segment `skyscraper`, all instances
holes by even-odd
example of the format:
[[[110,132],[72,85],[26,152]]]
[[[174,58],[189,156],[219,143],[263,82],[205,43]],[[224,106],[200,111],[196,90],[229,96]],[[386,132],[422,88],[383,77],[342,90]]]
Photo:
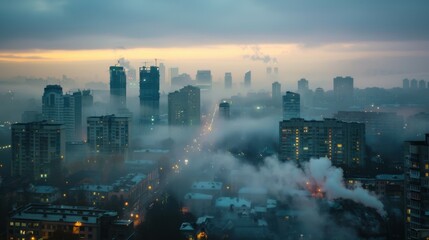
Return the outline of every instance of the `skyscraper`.
[[[416,79],[412,79],[410,82],[410,88],[413,89],[417,89],[418,85],[418,81]]]
[[[105,116],[93,116],[87,118],[87,140],[90,150],[95,153],[111,153],[122,154],[126,153],[129,147],[130,137],[130,126],[128,117],[120,117],[113,115],[107,115]]]
[[[281,104],[282,95],[281,97],[281,84],[279,82],[275,82],[273,83],[272,84],[272,99],[276,106]]]
[[[353,103],[354,89],[354,81],[352,77],[348,76],[346,77],[335,77],[333,82],[334,88],[334,93],[336,102],[339,109],[346,108],[350,107]]]
[[[331,160],[333,164],[338,166],[361,167],[365,165],[364,157],[365,151],[365,127],[364,123],[349,123],[343,122],[333,119],[326,119],[322,121],[317,121],[313,120],[309,121],[299,118],[281,121],[279,125],[280,147],[280,159],[283,161],[295,161],[299,163],[307,161],[312,157],[318,158],[321,157],[326,157]]]
[[[405,200],[405,231],[406,239],[410,240],[425,239],[429,236],[429,216],[426,214],[429,210],[428,194],[429,190],[429,163],[428,159],[429,147],[429,134],[425,134],[425,141],[411,141],[405,142],[404,154],[405,160],[405,165],[404,169],[405,179],[404,186],[405,192],[404,196]]]
[[[403,80],[403,89],[409,89],[410,87],[410,80],[406,78],[404,79]]]
[[[300,94],[307,93],[305,92],[309,91],[309,84],[308,80],[307,80],[303,78],[298,81],[298,91]]]
[[[231,72],[226,72],[224,78],[224,85],[225,89],[231,89],[232,87],[232,76]]]
[[[283,105],[282,103],[283,109],[283,120],[289,120],[293,118],[299,118],[300,116],[300,95],[297,93],[287,91],[285,95],[283,97]]]
[[[230,119],[230,104],[226,101],[222,101],[219,105],[219,117],[222,119]]]
[[[159,121],[159,103],[160,95],[159,90],[160,86],[159,79],[160,81],[159,68],[155,66],[147,67],[144,66],[139,68],[140,74],[140,121],[146,124],[148,123],[153,124]]]
[[[202,89],[211,89],[212,83],[212,78],[211,71],[209,70],[198,70],[196,76],[196,82],[198,86]]]
[[[125,72],[124,67],[120,66],[110,66],[110,107],[115,110],[119,108],[125,108],[126,106],[126,76]]]
[[[25,177],[31,180],[58,181],[58,176],[61,176],[61,165],[64,160],[65,148],[65,130],[63,124],[51,123],[45,121],[40,122],[20,123],[12,124],[12,149],[11,174],[15,177]]]
[[[195,126],[199,125],[201,120],[200,111],[200,88],[191,86],[187,86],[177,91],[168,94],[168,121],[169,125],[174,125]]]
[[[42,113],[43,119],[53,123],[57,123],[64,124],[65,130],[66,141],[70,141],[81,140],[79,132],[83,131],[79,129],[82,115],[82,103],[80,94],[67,94],[63,95],[62,87],[58,85],[47,85],[44,90],[44,93],[42,99]]]
[[[245,73],[244,78],[244,85],[246,88],[250,88],[251,86],[251,71],[249,71]]]
[[[421,89],[425,89],[426,87],[426,81],[424,80],[420,80],[419,83],[419,88]]]

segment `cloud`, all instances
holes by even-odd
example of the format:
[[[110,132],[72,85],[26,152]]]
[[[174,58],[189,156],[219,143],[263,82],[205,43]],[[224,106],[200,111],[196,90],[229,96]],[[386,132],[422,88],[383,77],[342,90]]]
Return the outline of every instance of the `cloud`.
[[[426,25],[429,20],[427,12],[429,2],[421,0],[410,2],[385,0],[377,1],[366,0],[353,2],[328,0],[321,2],[293,1],[280,1],[236,0],[238,1],[215,0],[201,1],[193,0],[175,1],[171,0],[149,1],[130,0],[125,2],[109,0],[105,1],[91,1],[79,0],[67,1],[33,0],[12,1],[2,0],[3,4],[0,10],[0,27],[4,33],[0,41],[0,49],[88,49],[113,48],[117,46],[125,46],[129,48],[151,46],[171,46],[229,44],[285,43],[290,42],[310,45],[335,42],[360,41],[427,41],[429,37],[429,30]]]
[[[49,59],[49,58],[38,56],[24,56],[9,54],[0,54],[0,59],[6,59],[15,60],[13,59],[20,60],[34,60]]]

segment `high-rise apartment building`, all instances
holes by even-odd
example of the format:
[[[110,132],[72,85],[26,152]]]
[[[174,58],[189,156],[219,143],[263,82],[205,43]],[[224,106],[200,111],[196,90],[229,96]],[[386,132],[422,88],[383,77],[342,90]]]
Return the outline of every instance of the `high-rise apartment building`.
[[[429,134],[426,134],[424,141],[411,141],[405,142],[404,154],[405,160],[405,164],[404,168],[405,178],[404,186],[405,192],[404,196],[405,200],[405,235],[407,240],[412,240],[429,239],[429,217],[427,213],[429,212]]]
[[[45,181],[58,180],[57,177],[61,175],[61,167],[62,163],[65,159],[65,130],[63,124],[52,123],[45,121],[40,122],[20,123],[12,124],[12,130],[11,134],[12,138],[12,148],[11,175],[15,177],[25,177],[31,180],[43,180]]]
[[[109,68],[110,74],[110,107],[115,110],[119,108],[125,108],[126,106],[126,76],[124,67],[120,66],[110,66],[110,70]]]
[[[334,89],[335,100],[337,105],[340,109],[349,107],[353,104],[354,88],[354,81],[352,77],[348,76],[346,77],[335,77],[333,81]]]
[[[81,140],[81,131],[82,114],[82,95],[78,93],[68,94],[63,94],[62,87],[58,85],[47,85],[44,90],[44,93],[42,99],[42,115],[43,119],[53,123],[59,123],[64,125],[65,131],[66,141],[72,141]]]
[[[98,153],[108,153],[123,154],[128,152],[130,141],[130,121],[128,117],[120,117],[113,115],[107,115],[105,116],[93,116],[87,118],[87,141],[91,152]]]
[[[139,69],[140,73],[140,121],[145,124],[153,124],[159,121],[159,106],[160,92],[159,94],[160,86],[160,79],[159,68],[155,66],[149,67],[142,67]]]
[[[288,91],[287,91],[285,95],[284,94],[282,103],[283,113],[283,120],[288,120],[294,118],[299,118],[300,116],[300,94]]]
[[[251,71],[249,71],[245,73],[244,78],[244,85],[246,88],[250,88],[251,86]]]
[[[232,76],[231,72],[226,72],[224,78],[224,85],[225,89],[231,89],[232,87]]]
[[[333,164],[338,166],[361,167],[365,166],[365,125],[362,123],[348,123],[332,119],[326,119],[322,121],[307,121],[303,119],[295,118],[294,119],[281,121],[279,125],[280,147],[280,159],[283,161],[295,161],[299,163],[306,161],[312,158],[326,157],[331,160]]]
[[[416,79],[412,79],[410,82],[410,88],[413,89],[417,89],[418,85],[418,81]]]
[[[187,86],[177,91],[168,94],[168,121],[169,125],[174,125],[195,126],[199,125],[201,120],[200,111],[200,88],[191,86]]]

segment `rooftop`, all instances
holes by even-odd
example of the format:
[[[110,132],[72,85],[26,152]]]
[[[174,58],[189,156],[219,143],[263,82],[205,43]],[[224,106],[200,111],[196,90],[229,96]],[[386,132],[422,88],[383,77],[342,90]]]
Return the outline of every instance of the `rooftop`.
[[[113,217],[117,216],[117,212],[111,212],[106,210],[102,210],[92,207],[87,207],[59,205],[49,205],[35,204],[31,204],[17,210],[11,215],[10,219],[15,221],[18,220],[46,221],[55,222],[62,222],[73,223],[80,222],[84,224],[96,224],[99,218],[103,216],[109,216]]]
[[[221,190],[223,185],[221,182],[210,182],[202,181],[200,182],[194,182],[192,185],[192,189],[195,190]]]

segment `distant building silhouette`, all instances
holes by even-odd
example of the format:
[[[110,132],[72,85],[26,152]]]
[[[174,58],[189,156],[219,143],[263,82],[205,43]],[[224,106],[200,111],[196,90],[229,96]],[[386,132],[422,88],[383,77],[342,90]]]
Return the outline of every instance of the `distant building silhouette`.
[[[192,79],[190,75],[185,73],[183,73],[179,75],[173,78],[172,77],[171,84],[172,89],[174,89],[183,88],[184,86],[191,85],[192,83]]]
[[[196,76],[196,84],[202,89],[211,89],[212,85],[212,78],[211,71],[209,70],[198,70]]]
[[[58,176],[61,176],[62,164],[65,159],[65,130],[63,124],[51,123],[45,121],[40,122],[20,123],[12,124],[12,150],[11,175],[15,177],[23,177],[35,181],[39,180],[52,182],[59,181]]]
[[[148,67],[144,66],[139,68],[140,76],[140,121],[144,124],[156,124],[159,120],[159,108],[160,92],[159,94],[160,88],[160,79],[159,68],[155,66]]]
[[[282,104],[283,108],[283,120],[289,120],[293,118],[300,118],[300,94],[288,91],[287,91],[283,98]]]
[[[279,82],[275,82],[273,83],[272,84],[272,99],[275,105],[279,106],[279,104],[280,106],[282,101],[281,90],[281,84]]]
[[[163,90],[166,84],[166,69],[164,64],[162,63],[160,63],[159,66],[160,83],[160,87],[161,87],[161,85]]]
[[[249,71],[245,73],[244,78],[244,87],[249,88],[251,87],[251,71]]]
[[[307,92],[308,90],[309,92],[309,84],[308,80],[307,80],[303,78],[298,81],[298,93],[302,94]]]
[[[124,67],[120,66],[110,66],[110,70],[109,68],[110,74],[110,107],[115,111],[119,108],[127,107],[126,106],[126,76]]]
[[[425,89],[426,87],[426,81],[424,80],[420,80],[419,83],[419,88],[421,89]]]
[[[172,79],[178,76],[179,74],[179,68],[175,67],[174,68],[170,68],[170,81],[174,80]],[[172,85],[172,82],[171,83]]]
[[[355,167],[361,167],[365,166],[365,125],[362,123],[348,123],[332,119],[326,119],[322,121],[317,121],[313,120],[309,121],[302,119],[295,118],[295,119],[281,121],[279,126],[280,144],[280,159],[283,161],[293,161],[300,163],[307,161],[312,157],[317,158],[322,157],[326,157],[332,161],[333,165]]]
[[[187,86],[177,91],[168,94],[168,121],[169,125],[173,125],[194,126],[200,125],[201,118],[200,113],[200,89],[197,87],[191,86]]]
[[[403,79],[403,89],[409,89],[410,87],[410,80],[406,78],[407,79]]]
[[[354,89],[354,81],[352,77],[348,76],[346,77],[335,77],[333,81],[334,89],[335,100],[338,108],[341,109],[347,108],[353,105]]]
[[[231,72],[227,72],[226,74],[225,72],[224,81],[224,85],[225,89],[231,89],[232,87],[232,76]]]
[[[413,89],[417,89],[418,85],[418,81],[416,79],[412,79],[410,83],[410,88]]]

